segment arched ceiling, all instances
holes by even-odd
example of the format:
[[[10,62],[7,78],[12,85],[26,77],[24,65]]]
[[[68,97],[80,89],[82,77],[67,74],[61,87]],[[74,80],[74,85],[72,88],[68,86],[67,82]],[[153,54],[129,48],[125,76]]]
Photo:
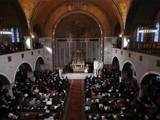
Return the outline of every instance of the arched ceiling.
[[[87,15],[79,13],[74,13],[76,14],[71,14],[65,17],[60,21],[59,22],[55,30],[55,36],[56,38],[69,37],[70,34],[72,37],[73,38],[82,38],[86,37],[93,38],[99,38],[101,35],[101,30],[99,26],[96,21]]]
[[[23,8],[28,21],[30,21],[32,25],[36,24],[40,24],[41,25],[46,24],[46,23],[50,16],[53,11],[57,9],[64,4],[68,3],[69,4],[78,3],[76,2],[80,1],[84,6],[85,3],[89,4],[93,4],[95,6],[99,8],[99,10],[100,10],[105,13],[106,17],[109,21],[112,28],[114,28],[117,23],[118,23],[121,25],[121,29],[123,29],[126,19],[127,14],[129,9],[130,4],[132,0],[80,0],[76,1],[78,0],[19,0],[20,3],[22,7]]]

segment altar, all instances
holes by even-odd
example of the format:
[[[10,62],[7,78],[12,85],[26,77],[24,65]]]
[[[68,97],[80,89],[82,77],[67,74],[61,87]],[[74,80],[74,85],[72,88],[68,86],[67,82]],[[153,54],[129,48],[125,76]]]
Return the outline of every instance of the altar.
[[[71,68],[72,68],[74,73],[84,73],[85,69],[86,69],[85,64],[85,60],[84,56],[85,56],[83,52],[80,50],[78,50],[73,54],[72,59]]]
[[[70,80],[83,80],[87,77],[93,76],[93,73],[65,73],[67,74],[62,74],[62,75],[65,79],[66,77]]]

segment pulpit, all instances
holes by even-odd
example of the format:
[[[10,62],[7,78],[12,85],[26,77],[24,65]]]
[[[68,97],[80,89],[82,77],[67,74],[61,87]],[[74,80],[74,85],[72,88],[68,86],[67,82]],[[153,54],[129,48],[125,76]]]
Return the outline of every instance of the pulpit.
[[[80,50],[76,50],[78,51],[75,51],[72,57],[72,62],[71,66],[73,70],[73,72],[84,72],[85,70],[85,57],[84,59],[85,54]]]

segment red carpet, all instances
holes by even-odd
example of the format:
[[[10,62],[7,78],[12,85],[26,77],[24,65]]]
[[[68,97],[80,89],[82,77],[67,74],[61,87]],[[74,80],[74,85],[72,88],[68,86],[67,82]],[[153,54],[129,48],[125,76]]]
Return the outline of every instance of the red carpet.
[[[69,101],[68,111],[69,109],[68,114],[68,120],[82,120],[82,115],[83,117],[82,113],[83,105],[83,98],[82,94],[83,84],[83,80],[71,80],[70,93],[69,98],[70,96]]]

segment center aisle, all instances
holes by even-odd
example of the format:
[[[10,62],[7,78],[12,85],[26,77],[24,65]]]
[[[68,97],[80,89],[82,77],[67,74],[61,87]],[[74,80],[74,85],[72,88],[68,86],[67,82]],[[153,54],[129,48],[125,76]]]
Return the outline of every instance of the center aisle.
[[[83,118],[82,119],[83,113],[83,87],[84,81],[82,80],[71,80],[70,83],[71,83],[69,96],[69,100],[68,113],[68,120],[82,120]]]

